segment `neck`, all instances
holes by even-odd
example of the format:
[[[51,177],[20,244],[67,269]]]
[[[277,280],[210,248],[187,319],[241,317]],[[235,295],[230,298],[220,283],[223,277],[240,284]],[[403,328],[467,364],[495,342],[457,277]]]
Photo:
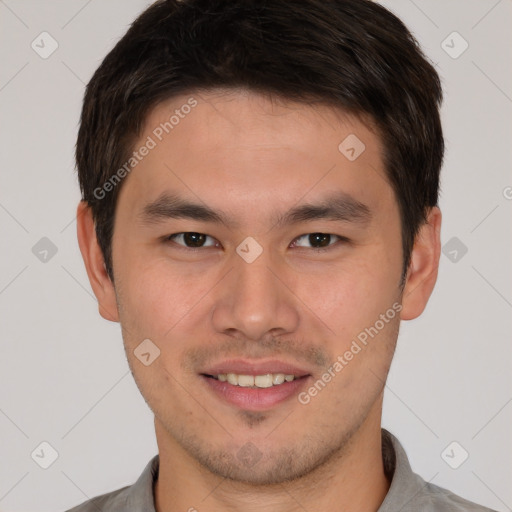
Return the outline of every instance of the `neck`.
[[[159,476],[155,486],[155,507],[157,512],[199,511],[204,512],[242,511],[250,512],[269,507],[276,512],[287,512],[309,510],[350,510],[354,512],[376,512],[386,496],[390,484],[385,476],[382,458],[381,426],[381,407],[369,415],[366,420],[343,447],[342,453],[336,453],[321,466],[300,479],[271,486],[255,485],[231,481],[211,473],[191,457],[165,430],[157,419],[155,424],[160,456]]]

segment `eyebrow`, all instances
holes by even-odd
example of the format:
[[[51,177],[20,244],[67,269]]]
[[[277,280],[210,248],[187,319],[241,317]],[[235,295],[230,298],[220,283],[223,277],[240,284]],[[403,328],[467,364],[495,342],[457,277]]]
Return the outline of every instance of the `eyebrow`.
[[[278,227],[316,220],[324,220],[348,222],[365,225],[371,222],[373,215],[369,207],[343,191],[330,195],[317,203],[306,203],[292,208],[287,212],[275,215],[272,219],[272,227]],[[229,228],[237,227],[240,223],[230,220],[224,212],[214,210],[204,204],[192,202],[177,195],[164,192],[155,200],[145,205],[140,213],[139,217],[143,224],[149,225],[162,222],[169,219],[190,219],[205,222],[222,224]]]

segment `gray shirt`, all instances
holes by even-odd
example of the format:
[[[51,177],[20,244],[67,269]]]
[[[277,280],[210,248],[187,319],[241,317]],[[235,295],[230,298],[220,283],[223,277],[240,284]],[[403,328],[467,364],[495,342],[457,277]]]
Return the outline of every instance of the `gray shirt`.
[[[377,512],[495,512],[490,509],[468,501],[439,486],[426,482],[418,475],[412,472],[406,453],[396,437],[382,428],[382,449],[385,472],[391,481],[390,489]],[[150,461],[136,482],[132,485],[107,494],[96,497],[66,512],[155,512],[153,486],[158,476],[159,456],[155,455]]]

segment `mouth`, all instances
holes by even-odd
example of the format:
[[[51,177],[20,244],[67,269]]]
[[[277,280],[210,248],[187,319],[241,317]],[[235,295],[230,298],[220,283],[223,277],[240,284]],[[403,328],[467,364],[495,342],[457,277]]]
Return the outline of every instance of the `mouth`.
[[[253,363],[248,361],[228,361],[200,373],[199,375],[209,390],[221,401],[245,410],[256,411],[268,410],[297,395],[306,385],[311,375],[308,371],[291,365],[275,361]]]

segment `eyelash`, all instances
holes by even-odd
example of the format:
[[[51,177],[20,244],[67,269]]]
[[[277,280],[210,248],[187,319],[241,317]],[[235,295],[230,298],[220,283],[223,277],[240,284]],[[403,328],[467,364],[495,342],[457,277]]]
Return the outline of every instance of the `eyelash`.
[[[337,246],[341,243],[347,243],[351,241],[348,238],[330,233],[316,232],[312,232],[301,235],[295,238],[292,242],[293,243],[302,238],[307,237],[314,234],[326,235],[337,238],[337,242],[332,243],[325,247],[317,247],[305,248],[311,250],[315,252],[322,253],[328,251]],[[166,236],[164,239],[165,242],[173,242],[182,249],[189,251],[196,252],[212,246],[194,247],[190,247],[174,242],[174,239],[179,236],[187,234],[192,234],[203,235],[213,240],[217,240],[212,237],[198,232],[181,232]]]

